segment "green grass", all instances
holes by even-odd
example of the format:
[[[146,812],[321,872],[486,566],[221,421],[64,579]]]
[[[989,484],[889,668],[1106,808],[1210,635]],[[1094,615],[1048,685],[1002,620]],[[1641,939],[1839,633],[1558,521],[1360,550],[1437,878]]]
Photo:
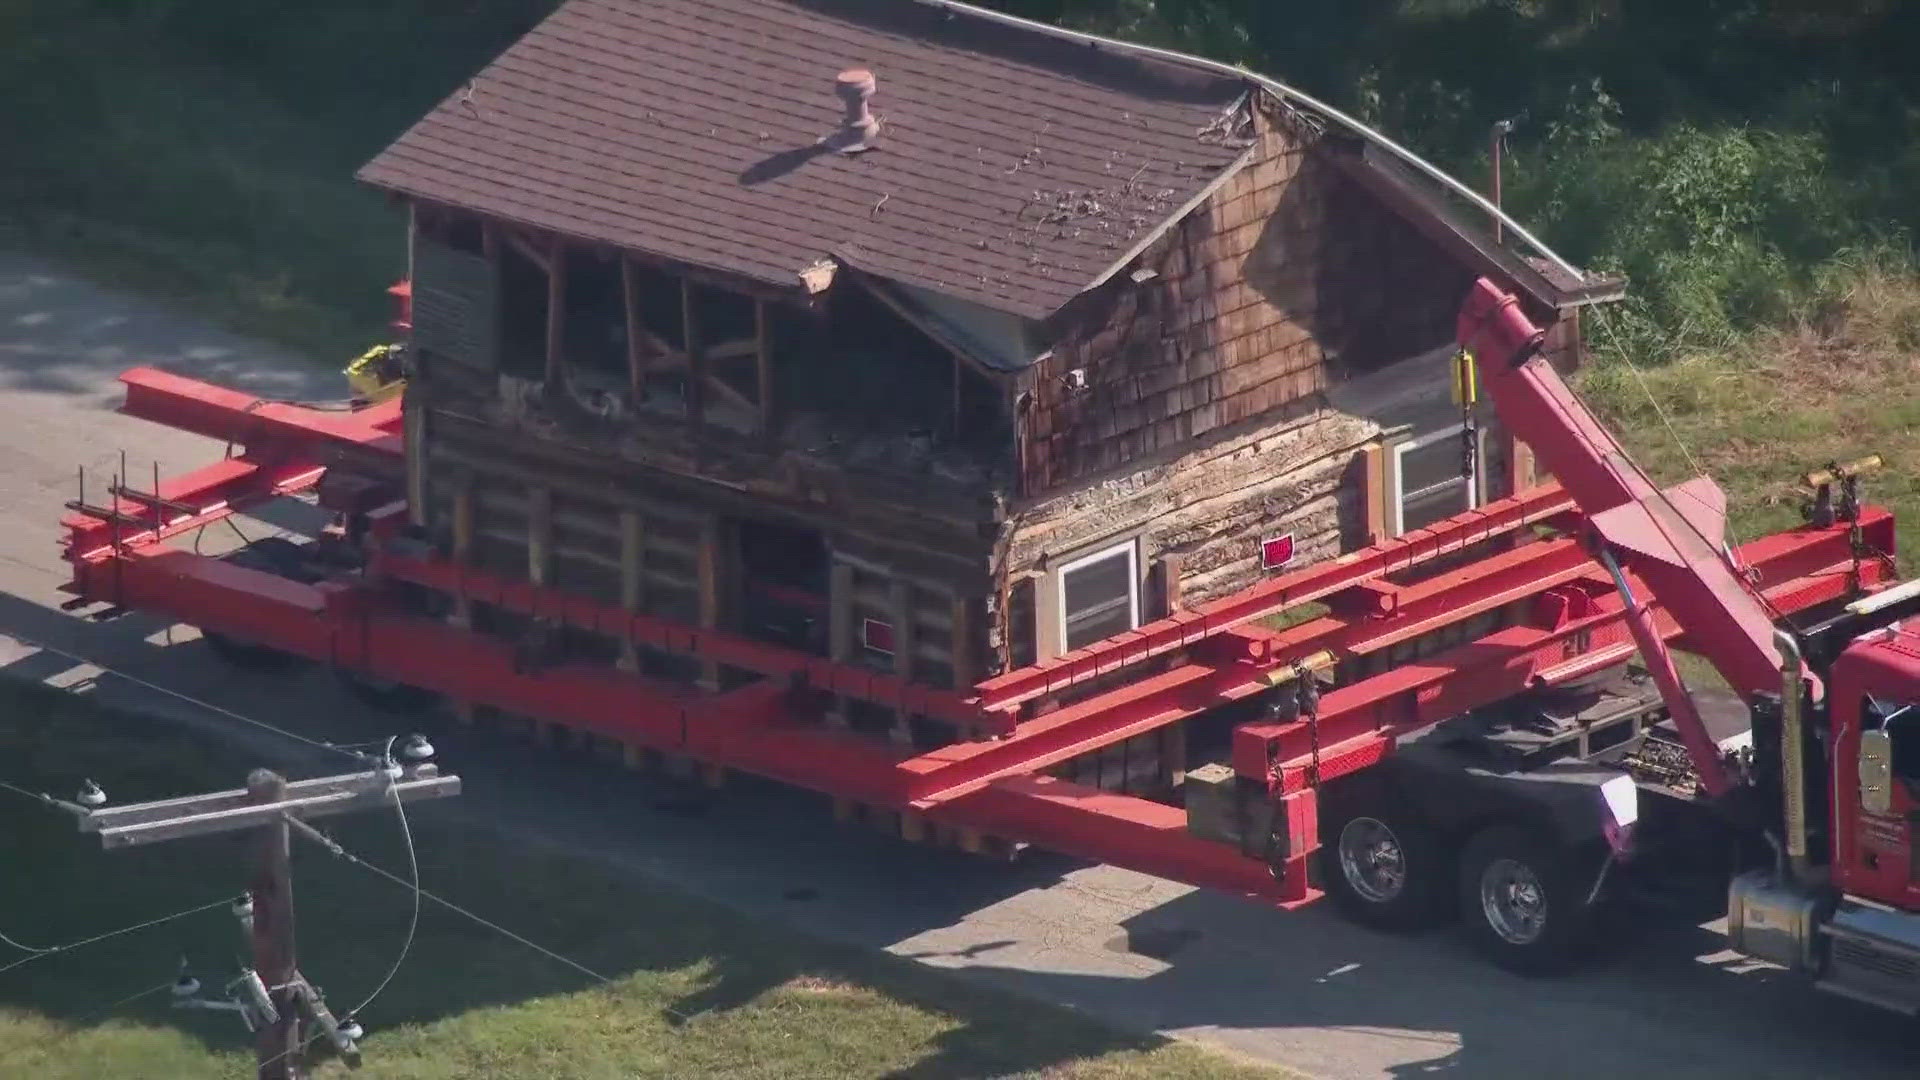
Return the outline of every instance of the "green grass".
[[[0,142],[18,149],[0,175],[0,244],[28,248],[73,264],[98,280],[173,300],[234,328],[277,342],[330,364],[343,362],[383,334],[390,305],[383,288],[404,273],[405,218],[378,193],[354,182],[353,172],[488,55],[507,28],[481,16],[432,20],[351,0],[334,5],[128,4],[90,0],[0,0],[0,39],[8,42],[8,62],[0,67]]]
[[[1893,510],[1896,520],[1920,525],[1920,395],[1913,392],[1920,369],[1920,283],[1902,261],[1858,256],[1828,268],[1813,300],[1782,328],[1753,328],[1720,348],[1685,351],[1666,364],[1629,366],[1616,351],[1604,326],[1587,334],[1598,355],[1578,379],[1578,386],[1644,466],[1665,484],[1693,476],[1695,463],[1728,490],[1730,525],[1737,540],[1799,525],[1804,495],[1798,476],[1827,462],[1878,452],[1887,468],[1864,482],[1865,499]],[[1920,556],[1920,527],[1908,527],[1900,538],[1898,555],[1908,574]]]
[[[821,943],[568,855],[510,848],[488,830],[455,823],[426,803],[411,814],[425,887],[613,979],[606,986],[429,903],[406,965],[367,1013],[366,1076],[403,1078],[492,1077],[824,1077],[1252,1077],[1278,1074],[1164,1040],[1122,1034],[1072,1012],[1025,1000],[882,953]],[[164,990],[100,1015],[101,1006],[171,981],[183,954],[212,994],[236,971],[246,946],[225,907],[0,972],[0,1075],[44,1078],[249,1076],[250,1043],[233,1015],[171,1009]],[[30,945],[51,945],[222,898],[243,888],[247,850],[237,837],[195,839],[106,854],[59,812],[7,794],[0,803],[0,931]],[[236,784],[250,764],[232,752],[48,688],[0,680],[0,779],[64,794],[91,775],[120,803]],[[303,968],[338,1010],[355,1005],[388,969],[405,933],[410,892],[295,840],[296,889]],[[405,877],[405,856],[393,818],[377,814],[328,822],[338,839],[361,856]],[[344,1065],[332,1061],[318,1075],[345,1075]],[[19,955],[0,946],[0,965]]]

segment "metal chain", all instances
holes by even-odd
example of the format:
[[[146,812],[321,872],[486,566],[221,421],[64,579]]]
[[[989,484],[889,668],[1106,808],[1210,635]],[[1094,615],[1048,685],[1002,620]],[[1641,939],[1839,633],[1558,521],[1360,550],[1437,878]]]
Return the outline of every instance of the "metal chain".
[[[1310,761],[1308,775],[1308,787],[1317,793],[1321,782],[1321,754],[1320,731],[1318,720],[1318,688],[1313,673],[1300,664],[1296,664],[1296,698],[1301,716],[1307,721],[1310,741]]]

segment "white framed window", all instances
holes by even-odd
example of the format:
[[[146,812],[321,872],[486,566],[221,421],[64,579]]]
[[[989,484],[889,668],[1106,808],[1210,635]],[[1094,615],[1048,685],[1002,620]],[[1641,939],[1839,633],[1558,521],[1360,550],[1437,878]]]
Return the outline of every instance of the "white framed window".
[[[1071,651],[1139,626],[1140,618],[1138,544],[1133,538],[1063,563],[1056,576],[1058,593],[1059,637],[1063,651]]]
[[[1457,423],[1394,445],[1388,497],[1389,509],[1394,536],[1435,523],[1479,505],[1483,496],[1483,477],[1488,440],[1486,428],[1478,428],[1474,470],[1470,476],[1462,473],[1462,435],[1465,425]]]

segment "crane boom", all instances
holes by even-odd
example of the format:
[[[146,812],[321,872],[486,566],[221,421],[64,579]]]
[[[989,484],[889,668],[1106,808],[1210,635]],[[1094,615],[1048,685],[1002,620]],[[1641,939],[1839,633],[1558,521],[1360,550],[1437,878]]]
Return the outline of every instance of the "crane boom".
[[[1642,580],[1724,678],[1745,698],[1780,685],[1780,659],[1771,618],[1725,555],[1725,495],[1710,478],[1700,476],[1665,491],[1659,489],[1539,352],[1546,334],[1523,313],[1515,297],[1485,278],[1478,280],[1459,314],[1457,333],[1505,427],[1527,444],[1588,517],[1594,544],[1628,604],[1630,629],[1673,717],[1706,789],[1715,796],[1731,786],[1717,746],[1706,731],[1658,633],[1622,571],[1622,564]]]

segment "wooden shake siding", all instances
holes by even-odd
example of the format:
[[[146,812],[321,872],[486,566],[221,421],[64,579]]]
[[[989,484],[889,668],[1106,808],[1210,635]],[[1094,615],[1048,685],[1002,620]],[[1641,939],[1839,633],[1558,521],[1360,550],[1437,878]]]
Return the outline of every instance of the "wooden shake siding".
[[[1066,335],[1032,373],[1026,432],[1025,491],[1034,495],[1146,456],[1177,451],[1189,441],[1295,399],[1324,386],[1320,350],[1306,326],[1288,316],[1288,309],[1310,306],[1311,274],[1277,285],[1293,295],[1264,295],[1245,280],[1244,269],[1299,168],[1305,141],[1257,112],[1256,141],[1249,162],[1115,278],[1069,311]],[[1269,241],[1309,257],[1304,233]],[[1067,372],[1085,370],[1087,390],[1069,389]],[[1307,210],[1301,217],[1303,229],[1316,229],[1317,215]]]
[[[1024,426],[1023,493],[1035,497],[1134,462],[1160,457],[1368,370],[1418,354],[1452,337],[1453,316],[1473,277],[1411,225],[1345,177],[1326,155],[1345,152],[1299,131],[1292,119],[1271,105],[1254,109],[1257,132],[1248,162],[1137,260],[1066,313],[1063,337],[1031,374]],[[1083,371],[1086,389],[1075,389],[1070,371]]]
[[[1112,282],[1084,299],[1065,336],[1028,384],[1022,505],[1012,525],[1007,563],[1016,573],[1132,530],[1142,530],[1145,563],[1178,553],[1182,601],[1193,604],[1243,587],[1258,577],[1258,543],[1265,536],[1292,531],[1301,565],[1367,543],[1370,517],[1366,447],[1388,433],[1430,429],[1456,420],[1444,358],[1433,352],[1452,338],[1454,311],[1472,281],[1469,273],[1369,193],[1350,183],[1325,155],[1342,151],[1299,131],[1284,113],[1262,104],[1250,161]],[[1072,370],[1084,371],[1085,389],[1073,389]]]

